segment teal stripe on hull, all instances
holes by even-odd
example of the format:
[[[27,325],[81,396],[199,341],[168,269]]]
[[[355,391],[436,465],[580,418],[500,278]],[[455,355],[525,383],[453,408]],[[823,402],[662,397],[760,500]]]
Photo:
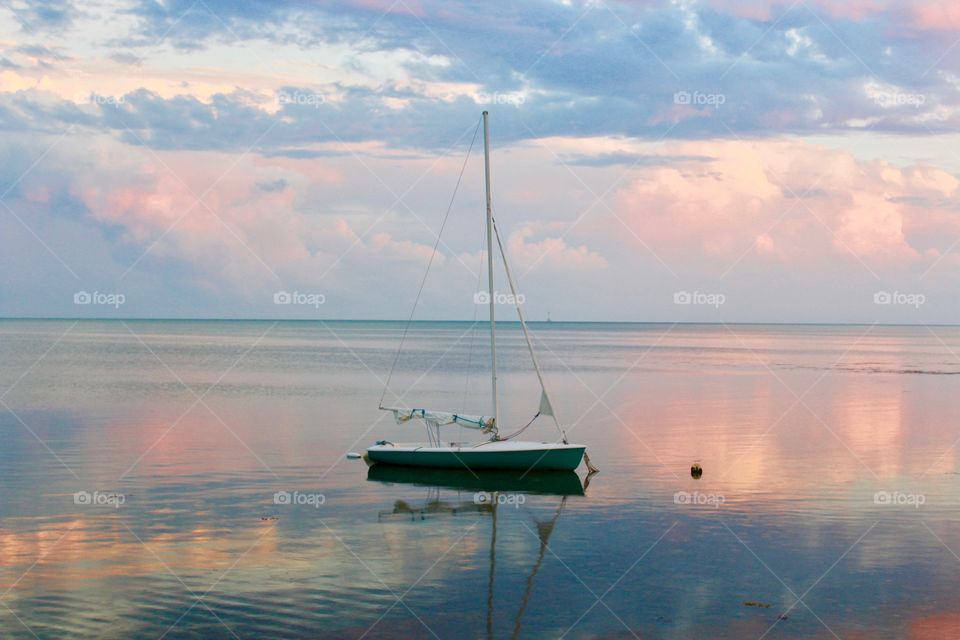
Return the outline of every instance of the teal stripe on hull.
[[[541,470],[575,470],[580,464],[585,448],[572,448],[551,450],[515,451],[499,451],[491,452],[462,450],[457,452],[435,451],[408,451],[380,448],[368,450],[369,460],[379,463],[408,466],[444,468],[497,469]]]
[[[577,496],[585,494],[579,477],[574,471],[556,470],[535,471],[495,469],[454,469],[404,466],[387,464],[372,464],[367,471],[367,481],[391,484],[403,484],[416,486],[439,487],[462,490],[494,492],[513,492],[546,495]]]

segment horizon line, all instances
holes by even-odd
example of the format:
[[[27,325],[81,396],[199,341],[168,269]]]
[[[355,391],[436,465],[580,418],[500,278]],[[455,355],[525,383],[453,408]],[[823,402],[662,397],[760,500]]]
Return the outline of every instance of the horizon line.
[[[417,319],[413,320],[374,318],[239,318],[217,317],[82,317],[60,316],[0,316],[0,321],[112,321],[195,322],[375,322],[402,324],[411,323],[436,323],[487,324],[489,320],[455,319]],[[528,324],[620,324],[643,325],[713,325],[717,326],[736,325],[786,326],[840,326],[939,327],[960,327],[960,323],[907,323],[804,321],[680,321],[658,320],[524,320]],[[520,324],[519,320],[498,320],[496,324]]]

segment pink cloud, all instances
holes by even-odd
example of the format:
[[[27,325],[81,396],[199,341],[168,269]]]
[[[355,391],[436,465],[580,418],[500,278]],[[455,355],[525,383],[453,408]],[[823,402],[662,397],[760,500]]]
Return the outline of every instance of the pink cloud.
[[[920,3],[912,8],[913,24],[920,28],[941,31],[953,31],[960,30],[960,5],[942,2],[934,3]]]
[[[522,225],[511,233],[508,239],[506,250],[516,268],[525,271],[534,267],[545,265],[568,270],[601,269],[609,265],[603,256],[584,245],[574,246],[569,245],[560,231],[564,225],[547,225],[530,223]]]
[[[95,220],[122,228],[130,242],[150,250],[151,255],[167,257],[199,266],[212,284],[224,280],[245,284],[275,280],[265,265],[280,277],[287,270],[308,263],[317,269],[335,260],[324,248],[333,250],[350,240],[334,232],[335,220],[312,221],[298,211],[298,189],[263,189],[260,185],[282,178],[289,182],[310,182],[306,175],[316,177],[322,173],[322,163],[314,161],[310,169],[299,175],[283,167],[264,167],[250,158],[238,159],[215,153],[164,154],[160,156],[136,157],[136,152],[128,152],[123,171],[111,170],[111,165],[90,167],[88,174],[78,176],[72,192],[83,201]],[[332,170],[326,177],[327,181],[336,180],[336,172]]]
[[[71,192],[85,204],[93,220],[122,229],[125,241],[157,257],[193,267],[201,286],[222,291],[264,292],[280,287],[321,286],[327,291],[339,286],[355,288],[356,282],[382,271],[385,264],[391,265],[389,277],[417,278],[433,251],[433,236],[426,236],[422,242],[400,238],[404,228],[388,210],[394,195],[371,187],[367,171],[351,173],[360,179],[346,181],[343,158],[302,160],[248,156],[240,158],[221,153],[193,152],[150,154],[102,140],[89,148],[105,147],[96,156],[104,161],[86,162],[74,178]],[[442,252],[434,261],[439,268],[449,261]],[[416,232],[426,231],[426,227],[414,226]]]
[[[860,21],[878,14],[892,14],[903,18],[897,22],[921,30],[944,31],[960,31],[960,5],[934,0],[807,0],[806,4],[810,9],[824,13],[833,18]],[[772,21],[793,6],[793,11],[803,10],[803,4],[794,6],[792,2],[785,0],[709,0],[709,4],[715,9],[743,18],[760,21]]]
[[[617,195],[617,208],[638,237],[659,253],[672,254],[688,263],[702,260],[729,265],[744,255],[801,266],[836,264],[835,257],[852,255],[877,267],[901,265],[937,256],[945,248],[944,239],[958,236],[960,224],[947,201],[960,195],[960,183],[953,175],[931,166],[897,167],[886,162],[859,160],[849,153],[798,141],[711,141],[667,145],[663,153],[680,156],[707,156],[714,159],[706,162],[680,161],[667,166],[645,167],[633,172],[633,181]],[[630,241],[618,225],[614,231]]]
[[[651,146],[634,140],[551,139],[551,149],[588,156],[639,152],[646,160],[622,176],[623,166],[573,167],[593,189],[569,179],[568,170],[549,163],[557,156],[549,149],[524,144],[498,154],[497,193],[505,244],[518,282],[543,296],[555,282],[581,287],[585,297],[603,289],[597,284],[632,270],[653,251],[677,274],[718,276],[734,265],[763,279],[769,273],[810,274],[813,281],[830,285],[857,259],[879,273],[884,269],[917,274],[936,261],[960,234],[956,205],[960,184],[955,176],[927,163],[900,167],[887,162],[861,160],[849,152],[792,139],[679,141],[657,145],[660,162],[651,158]],[[430,256],[448,192],[461,167],[457,161],[424,160],[364,159],[397,191],[428,173],[406,197],[413,213],[394,203],[395,195],[371,179],[369,172],[345,158],[296,160],[195,152],[158,154],[103,140],[79,145],[77,156],[50,159],[70,168],[71,192],[85,203],[92,220],[121,230],[121,244],[151,253],[135,269],[164,275],[164,264],[176,264],[201,286],[240,299],[267,300],[274,289],[317,287],[332,299],[370,299],[416,285]],[[455,247],[441,246],[430,280],[431,291],[472,291],[481,265],[477,232],[482,228],[482,174],[477,167],[444,238]],[[594,200],[612,182],[621,185],[603,198],[616,216]],[[952,254],[940,262],[942,275],[959,259]],[[40,183],[26,185],[41,205]],[[447,297],[436,304],[473,303]],[[134,250],[119,272],[140,255]],[[195,205],[197,195],[204,194],[205,205]]]

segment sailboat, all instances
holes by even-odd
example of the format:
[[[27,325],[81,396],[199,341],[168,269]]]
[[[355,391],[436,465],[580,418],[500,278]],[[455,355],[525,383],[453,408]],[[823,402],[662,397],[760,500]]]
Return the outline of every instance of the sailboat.
[[[395,443],[382,440],[367,449],[366,456],[369,462],[419,467],[517,470],[530,471],[573,471],[585,460],[591,472],[596,471],[590,464],[585,445],[569,443],[565,432],[555,414],[530,337],[520,304],[516,308],[521,328],[541,389],[539,407],[532,420],[517,431],[507,435],[501,434],[497,382],[497,357],[493,251],[495,237],[514,301],[519,299],[493,215],[491,192],[489,134],[489,114],[485,110],[482,114],[486,203],[486,238],[491,366],[492,409],[490,415],[478,415],[411,407],[384,406],[385,387],[379,409],[392,412],[397,423],[405,423],[417,419],[426,423],[428,442],[410,443]],[[551,417],[560,435],[559,442],[538,442],[513,440],[541,416]],[[443,442],[440,427],[455,425],[480,431],[487,439],[471,443]]]

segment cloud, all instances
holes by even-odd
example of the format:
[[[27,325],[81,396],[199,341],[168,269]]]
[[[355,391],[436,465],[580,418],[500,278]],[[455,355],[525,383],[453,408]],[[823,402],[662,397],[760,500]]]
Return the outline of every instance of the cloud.
[[[958,234],[956,168],[947,137],[960,127],[960,58],[945,54],[956,38],[956,12],[941,3],[882,0],[783,2],[535,2],[508,4],[495,13],[469,2],[283,2],[137,2],[121,7],[31,3],[0,8],[10,26],[0,48],[0,146],[12,156],[41,162],[6,198],[81,275],[97,270],[116,278],[130,267],[159,291],[204,291],[192,308],[260,299],[275,286],[308,286],[322,273],[331,307],[344,314],[376,315],[372,300],[394,299],[419,277],[482,108],[491,110],[496,200],[509,252],[531,288],[569,317],[584,309],[624,312],[624,293],[609,293],[600,274],[653,273],[666,277],[646,285],[675,287],[672,277],[717,278],[730,268],[763,283],[784,276],[846,282],[852,274],[920,273],[935,266],[931,280],[956,264],[949,246]],[[470,172],[457,205],[467,211],[436,261],[438,283],[448,290],[473,287],[482,181]],[[70,233],[97,247],[97,258],[71,252]],[[0,168],[12,183],[26,168],[7,158]],[[51,257],[14,218],[15,236]],[[573,286],[581,297],[565,311],[558,303]],[[831,139],[831,149],[802,139]]]
[[[289,185],[288,180],[281,178],[272,181],[258,182],[256,187],[262,191],[271,192],[284,191]]]
[[[29,33],[60,31],[69,26],[77,15],[79,11],[70,0],[24,0],[13,5],[10,9],[20,26],[22,31]]]
[[[792,309],[800,282],[811,289],[807,301],[852,287],[911,289],[920,273],[934,267],[922,290],[931,301],[953,296],[951,274],[959,262],[949,247],[960,234],[960,193],[956,176],[926,162],[900,166],[793,139],[662,143],[655,154],[637,140],[556,139],[542,145],[501,146],[495,153],[495,190],[499,224],[515,275],[534,316],[613,318],[676,318],[671,292],[681,289],[724,292],[748,320],[766,308]],[[4,313],[70,315],[69,294],[79,282],[91,289],[142,292],[141,307],[125,307],[129,313],[271,316],[274,290],[318,291],[326,295],[325,317],[404,317],[396,299],[413,299],[463,156],[394,158],[372,145],[356,149],[363,156],[305,160],[228,152],[151,151],[106,137],[74,134],[50,148],[54,137],[20,135],[18,145],[4,144],[0,176],[7,185],[26,173],[4,200],[79,277],[76,281],[17,220],[4,210],[0,225],[10,245],[0,263],[0,291]],[[471,162],[434,264],[423,303],[430,317],[470,318],[481,255],[483,193],[481,164]],[[556,164],[552,150],[601,156],[610,148],[659,161],[580,168]],[[830,306],[842,319],[858,318],[855,301],[840,299]],[[613,187],[600,206],[585,185],[595,184],[597,192]],[[32,273],[28,291],[19,285],[24,272]],[[584,172],[581,184],[570,172]]]
[[[697,261],[723,269],[732,268],[745,258],[754,265],[768,263],[788,266],[796,270],[829,270],[850,257],[877,271],[902,268],[913,263],[933,263],[960,232],[960,180],[935,166],[917,165],[900,168],[883,161],[861,162],[851,154],[798,141],[772,141],[715,141],[671,145],[670,152],[682,155],[696,151],[715,158],[704,164],[641,168],[633,174],[631,184],[617,194],[617,206],[638,238],[661,254],[666,262],[682,260],[688,265]],[[939,228],[939,239],[929,228]]]
[[[37,61],[52,63],[69,61],[71,58],[45,45],[37,44],[30,44],[28,45],[21,45],[14,48],[13,52],[33,59]]]
[[[832,18],[842,18],[857,21],[863,20],[877,14],[887,12],[898,7],[900,3],[895,0],[808,0],[807,5],[814,10],[819,11]],[[777,15],[782,15],[793,3],[783,0],[707,0],[711,7],[737,15],[759,21],[770,21]]]
[[[522,274],[544,263],[557,269],[581,272],[585,270],[602,269],[608,266],[607,260],[601,255],[584,245],[570,246],[562,235],[546,235],[550,232],[556,233],[562,229],[563,225],[536,223],[527,223],[515,228],[510,234],[506,244],[506,248],[516,269]]]
[[[161,149],[238,149],[269,129],[259,147],[268,152],[304,155],[297,147],[339,138],[346,141],[381,140],[398,147],[439,150],[487,105],[495,111],[497,140],[506,142],[555,136],[619,135],[632,137],[686,139],[771,136],[871,130],[926,136],[960,126],[958,62],[942,53],[952,42],[943,33],[953,15],[931,3],[912,4],[909,15],[889,2],[787,4],[760,2],[741,12],[729,3],[682,4],[658,2],[604,6],[576,3],[515,4],[494,16],[468,3],[453,2],[437,12],[428,5],[389,12],[378,3],[209,3],[203,6],[180,0],[162,5],[149,1],[134,6],[131,38],[169,47],[161,56],[132,42],[121,55],[111,43],[102,63],[90,59],[81,39],[66,39],[55,55],[72,57],[84,74],[82,81],[61,61],[49,57],[23,77],[34,82],[18,100],[42,104],[41,86],[68,101],[81,92],[126,99],[122,109],[96,104],[97,127],[117,132],[126,142]],[[49,129],[72,121],[55,122],[50,108],[35,112],[24,106],[19,116],[31,126]],[[295,77],[316,77],[315,85],[259,72],[282,58]],[[239,62],[219,78],[201,69],[233,58]],[[6,52],[11,64],[27,63],[33,45]],[[293,91],[316,100],[281,104],[278,95]],[[132,76],[127,68],[139,50],[148,55]],[[909,34],[896,30],[903,23],[911,25]],[[498,101],[498,97],[522,96],[522,100]],[[179,65],[179,80],[168,70]]]
[[[682,162],[707,162],[714,159],[707,156],[696,155],[684,156],[674,156],[636,153],[627,151],[618,151],[594,155],[582,154],[561,154],[559,160],[564,163],[576,166],[603,167],[619,165],[636,166],[649,166],[670,165]]]
[[[928,30],[954,32],[960,30],[960,8],[953,4],[941,3],[919,3],[912,8],[913,25],[919,29]]]

